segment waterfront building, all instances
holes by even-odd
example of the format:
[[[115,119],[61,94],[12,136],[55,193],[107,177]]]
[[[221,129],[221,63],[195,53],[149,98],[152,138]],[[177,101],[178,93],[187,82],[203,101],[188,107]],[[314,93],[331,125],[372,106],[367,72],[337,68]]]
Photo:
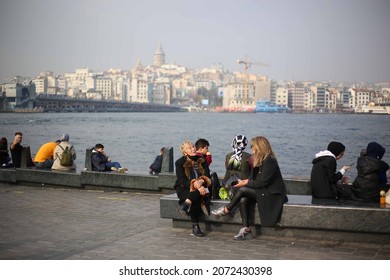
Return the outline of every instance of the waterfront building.
[[[368,105],[372,100],[375,93],[375,91],[374,90],[366,89],[353,88],[351,89],[352,101],[351,99],[352,107],[354,108],[360,106]]]
[[[258,100],[269,101],[271,100],[271,81],[263,77],[260,79],[255,81],[255,102],[260,101]]]
[[[165,78],[161,77],[157,79],[156,79],[152,85],[152,88],[149,100],[152,103],[169,105],[171,102],[171,89],[172,87],[169,78]]]
[[[312,108],[309,107],[311,98],[310,99],[310,94],[307,88],[301,83],[293,83],[289,85],[288,92],[288,107],[296,111],[305,111]]]
[[[110,78],[103,76],[97,76],[95,82],[95,87],[94,89],[101,92],[104,99],[109,100],[113,100],[114,98],[113,99],[112,81]]]
[[[275,101],[272,101],[272,98],[271,101],[271,102],[277,104],[275,105],[280,105],[286,107],[288,106],[288,92],[287,88],[283,87],[278,87],[276,90],[276,94]]]
[[[149,84],[147,79],[137,78],[132,78],[131,82],[131,86],[128,97],[128,102],[133,102],[148,103],[149,101],[148,96],[149,98]]]
[[[35,84],[30,80],[24,80],[23,82],[18,78],[13,82],[1,84],[1,90],[4,101],[5,99],[5,106],[3,101],[3,107],[5,107],[5,110],[24,109],[30,109],[34,108],[34,101],[36,97],[36,93]],[[17,80],[19,82],[14,82]]]

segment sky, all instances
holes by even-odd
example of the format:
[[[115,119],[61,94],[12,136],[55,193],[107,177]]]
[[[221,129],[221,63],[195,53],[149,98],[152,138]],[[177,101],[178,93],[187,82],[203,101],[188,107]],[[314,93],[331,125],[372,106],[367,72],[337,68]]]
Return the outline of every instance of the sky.
[[[165,53],[166,63],[173,63],[195,69],[200,69],[219,63],[231,71],[244,71],[243,65],[236,62],[240,58],[253,63],[248,72],[265,75],[274,80],[316,81],[323,80],[354,82],[371,82],[390,81],[390,0],[267,0],[109,0],[0,0],[0,83],[15,76],[35,76],[44,71],[53,71],[56,76],[82,68],[88,68],[98,72],[113,68],[132,70],[139,59],[144,66],[153,64],[153,55],[159,43]],[[255,65],[261,62],[270,66]]]

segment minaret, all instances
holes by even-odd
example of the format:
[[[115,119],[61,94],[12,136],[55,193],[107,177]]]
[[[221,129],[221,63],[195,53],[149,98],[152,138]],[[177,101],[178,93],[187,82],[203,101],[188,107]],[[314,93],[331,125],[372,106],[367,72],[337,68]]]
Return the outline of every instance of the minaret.
[[[154,54],[154,65],[156,66],[160,66],[164,64],[165,64],[165,53],[164,53],[160,44],[161,43],[159,43],[156,50]]]

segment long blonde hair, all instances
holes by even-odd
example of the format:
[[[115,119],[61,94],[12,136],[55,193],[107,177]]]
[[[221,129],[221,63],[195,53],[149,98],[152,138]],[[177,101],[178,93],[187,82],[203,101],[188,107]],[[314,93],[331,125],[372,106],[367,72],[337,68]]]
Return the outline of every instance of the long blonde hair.
[[[266,138],[262,136],[258,136],[251,139],[251,146],[253,149],[253,165],[256,166],[261,166],[264,160],[269,156],[271,156],[275,158],[275,155],[267,138]]]

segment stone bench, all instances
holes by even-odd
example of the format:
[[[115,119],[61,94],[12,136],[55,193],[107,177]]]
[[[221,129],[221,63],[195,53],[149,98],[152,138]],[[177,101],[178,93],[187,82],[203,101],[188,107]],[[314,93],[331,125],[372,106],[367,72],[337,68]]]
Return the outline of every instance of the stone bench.
[[[16,183],[24,185],[38,186],[55,187],[62,187],[81,188],[81,181],[80,174],[76,173],[76,171],[56,171],[49,169],[38,169],[34,167],[30,168],[19,168],[7,170],[2,170],[0,173],[0,181],[12,183]],[[7,181],[7,178],[2,176],[3,171],[5,175],[12,175],[12,181]]]
[[[343,204],[325,200],[313,201],[311,196],[307,195],[288,195],[289,201],[284,206],[280,227],[261,227],[261,223],[258,215],[257,206],[253,208],[254,222],[254,227],[257,234],[273,235],[290,237],[309,238],[332,240],[379,243],[390,244],[390,205],[382,209],[377,203],[359,204],[351,201]],[[178,205],[178,199],[175,193],[160,198],[160,217],[163,218],[171,219],[173,227],[186,227],[190,228],[191,224],[189,217],[184,217],[177,212]],[[239,210],[237,209],[233,217],[229,216],[219,217],[211,216],[204,216],[202,220],[203,228],[209,231],[228,231],[235,234],[242,226]],[[212,200],[212,209],[216,209],[227,204],[229,201],[221,200]]]
[[[138,174],[137,175],[131,174],[106,171],[104,172],[92,171],[92,162],[91,157],[93,148],[86,149],[85,164],[84,171],[81,172],[81,184],[87,189],[106,189],[124,191],[138,190],[147,191],[161,191],[164,187],[164,183],[167,183],[167,178],[163,173],[173,172],[173,147],[165,147],[164,152],[161,172],[158,176],[154,176]],[[173,181],[168,180],[168,187],[171,191],[174,181]],[[168,174],[168,178],[170,178],[172,174]],[[160,182],[164,182],[161,185]]]
[[[163,159],[162,164],[161,173],[169,173],[174,171],[174,164],[173,151],[173,147],[164,147]],[[87,148],[86,151],[85,162],[85,166],[84,171],[92,171],[92,163],[91,159],[92,153],[93,148]]]

